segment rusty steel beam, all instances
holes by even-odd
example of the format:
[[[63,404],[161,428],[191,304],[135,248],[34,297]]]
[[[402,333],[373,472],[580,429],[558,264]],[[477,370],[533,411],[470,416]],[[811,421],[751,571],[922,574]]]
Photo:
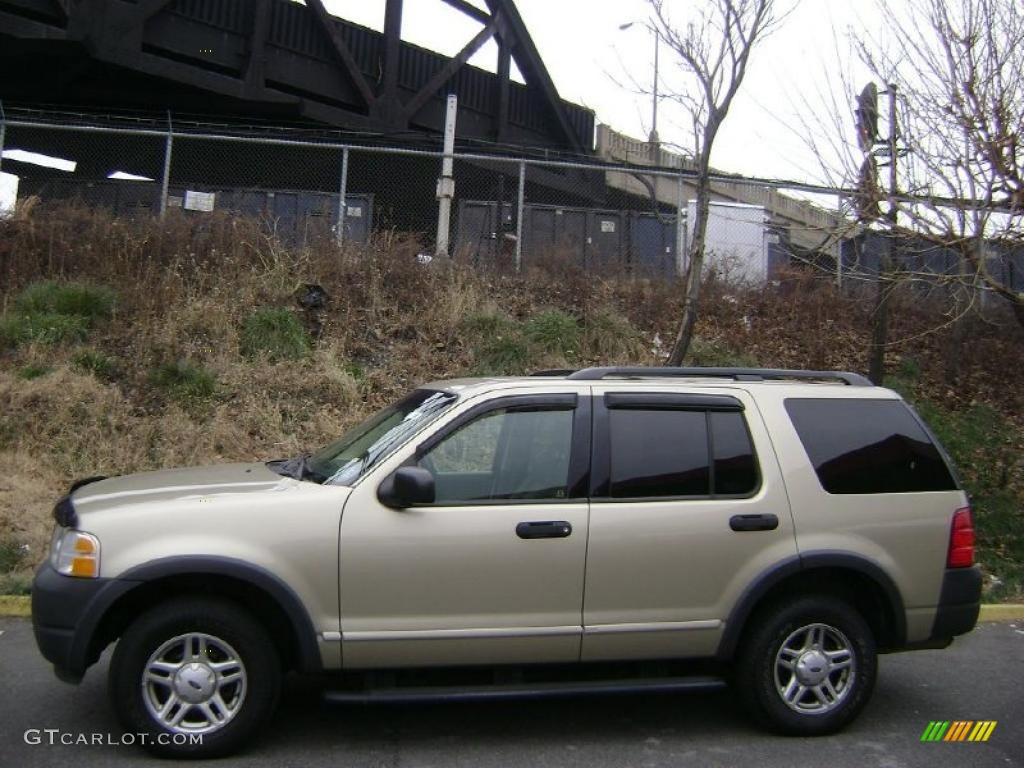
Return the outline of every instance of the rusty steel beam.
[[[399,61],[404,59],[401,18],[403,0],[387,0],[384,35],[354,28],[328,14],[322,0],[307,0],[303,8],[301,53],[314,61],[282,58],[278,52],[280,34],[273,27],[277,6],[292,5],[281,0],[252,0],[232,7],[231,49],[239,58],[219,58],[210,65],[171,55],[185,50],[174,39],[176,33],[207,40],[202,13],[195,15],[193,5],[171,6],[172,0],[18,0],[15,4],[0,2],[0,24],[4,35],[29,40],[67,40],[59,55],[79,62],[87,76],[89,62],[96,61],[247,102],[276,114],[289,114],[353,128],[392,131],[406,131],[412,119],[420,129],[440,131],[436,95],[461,84],[471,57],[492,37],[498,41],[497,71],[487,82],[473,72],[472,83],[489,87],[484,101],[476,101],[480,91],[468,93],[466,109],[486,111],[487,119],[470,121],[465,129],[476,138],[512,143],[548,143],[572,151],[589,152],[589,137],[574,127],[585,125],[589,115],[561,102],[512,0],[486,0],[489,13],[478,0],[442,0],[450,7],[481,23],[480,30],[454,58],[416,56],[411,78],[423,86],[400,85]],[[78,95],[63,73],[74,71],[72,62],[60,66],[55,62],[39,73],[37,88],[6,81],[0,90],[33,101],[39,89],[49,87],[77,103]],[[116,103],[116,96],[84,77],[81,99],[96,99],[96,104]],[[524,88],[510,79],[514,61],[519,66],[531,98],[520,104],[514,99]],[[155,104],[158,94],[125,92],[126,103]],[[368,75],[377,63],[359,58],[368,50],[355,44],[380,52],[380,76]],[[167,98],[191,105],[197,96],[182,92]],[[0,60],[15,61],[11,52],[0,52]],[[298,18],[292,7],[285,10],[291,19]],[[299,78],[306,67],[310,79]],[[22,5],[35,13],[20,13]],[[230,0],[208,0],[216,5]]]
[[[270,19],[270,0],[255,0],[253,11],[253,22],[251,35],[248,42],[248,55],[243,77],[245,81],[245,88],[247,92],[257,95],[265,86],[265,51]]]
[[[405,115],[407,120],[417,113],[435,93],[464,66],[471,57],[490,39],[494,36],[497,25],[497,19],[492,18],[489,24],[482,29],[461,51],[452,58],[439,70],[429,80],[405,105]]]
[[[170,4],[174,0],[141,0],[138,4],[137,9],[134,15],[141,21],[147,20],[158,13],[164,8]]]
[[[465,0],[442,0],[447,4],[455,9],[483,24],[489,23],[492,16],[485,11],[476,7]]]
[[[55,0],[55,3],[61,12],[64,22],[67,23],[70,19],[74,10],[73,7],[74,0]]]
[[[384,58],[382,70],[383,75],[381,88],[381,92],[391,97],[397,97],[397,79],[398,75],[403,5],[403,0],[387,0],[383,32],[384,36]]]
[[[511,82],[511,46],[505,39],[498,37],[499,50],[497,67],[496,100],[495,132],[498,143],[505,142],[508,130],[509,105]]]
[[[512,0],[484,0],[493,15],[500,23],[498,34],[506,40],[515,39],[515,59],[520,71],[524,77],[528,86],[539,90],[565,138],[576,151],[584,153],[590,150],[583,146],[568,120],[561,100],[540,55],[531,38],[527,29]]]
[[[331,15],[326,11],[321,0],[307,0],[306,5],[312,12],[314,17],[327,36],[332,48],[341,62],[349,78],[358,91],[366,106],[371,107],[376,98],[336,25]]]

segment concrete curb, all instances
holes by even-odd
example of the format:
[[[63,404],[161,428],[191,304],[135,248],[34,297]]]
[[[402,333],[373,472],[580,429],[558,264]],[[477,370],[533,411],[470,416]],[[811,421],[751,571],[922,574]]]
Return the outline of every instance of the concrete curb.
[[[1019,620],[1024,620],[1024,604],[986,604],[981,606],[978,622],[995,622]],[[30,616],[30,597],[26,596],[0,595],[0,616],[26,617]]]
[[[1024,604],[987,604],[981,606],[979,621],[984,622],[1007,621],[1019,620],[1024,619]]]

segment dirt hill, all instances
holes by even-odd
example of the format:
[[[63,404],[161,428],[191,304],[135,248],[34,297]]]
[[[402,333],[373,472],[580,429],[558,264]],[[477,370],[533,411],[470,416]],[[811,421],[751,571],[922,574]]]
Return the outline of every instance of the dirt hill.
[[[660,364],[673,335],[680,302],[677,284],[588,272],[552,258],[546,267],[516,276],[448,262],[418,263],[420,243],[395,233],[378,235],[371,246],[338,250],[331,242],[297,248],[278,241],[256,220],[172,215],[164,222],[125,219],[83,208],[39,205],[0,223],[0,462],[0,591],[26,589],[28,568],[45,556],[52,505],[75,477],[211,462],[281,457],[317,447],[400,393],[427,380],[467,374],[521,373],[540,368],[618,363]],[[954,455],[976,508],[989,590],[994,597],[1021,597],[1024,574],[1024,414],[1024,334],[999,307],[953,322],[940,298],[907,286],[897,291],[887,361],[891,384],[912,398]],[[826,276],[794,271],[767,288],[741,289],[708,278],[691,364],[865,370],[870,304],[865,296],[838,292]],[[305,310],[298,305],[310,285],[320,285],[328,295],[323,310]]]

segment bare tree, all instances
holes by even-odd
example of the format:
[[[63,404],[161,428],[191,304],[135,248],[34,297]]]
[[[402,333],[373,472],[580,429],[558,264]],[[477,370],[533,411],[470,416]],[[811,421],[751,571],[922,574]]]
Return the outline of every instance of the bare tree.
[[[960,282],[970,287],[981,286],[1009,301],[1019,323],[1024,324],[1024,275],[1020,275],[1020,249],[1024,244],[1024,90],[1024,18],[1018,0],[908,0],[903,3],[876,2],[886,31],[877,37],[859,36],[855,44],[860,60],[884,83],[899,83],[901,141],[908,151],[901,163],[900,196],[895,203],[900,223],[895,233],[924,239],[961,255]],[[964,303],[963,290],[957,302]]]
[[[697,17],[678,27],[669,14],[667,0],[649,0],[655,32],[677,58],[684,81],[679,87],[667,91],[663,97],[681,105],[689,116],[693,133],[693,151],[697,174],[695,186],[695,219],[688,249],[682,317],[676,338],[666,361],[666,365],[680,365],[690,346],[697,317],[710,201],[710,158],[716,136],[743,81],[753,48],[775,25],[774,0],[708,0]]]

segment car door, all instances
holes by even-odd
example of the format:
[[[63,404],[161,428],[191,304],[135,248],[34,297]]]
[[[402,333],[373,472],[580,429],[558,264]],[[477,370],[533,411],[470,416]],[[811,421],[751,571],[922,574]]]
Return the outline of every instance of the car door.
[[[730,610],[746,587],[771,565],[797,554],[787,495],[768,435],[753,401],[745,391],[720,389],[709,394],[668,391],[633,393],[595,385],[591,517],[585,594],[582,660],[701,657],[715,654]]]
[[[340,538],[340,601],[343,665],[349,668],[578,661],[582,631],[582,600],[588,525],[589,458],[591,423],[589,398],[567,391],[539,394],[528,390],[463,405],[432,434],[406,448],[356,487],[344,510]],[[400,510],[385,507],[377,498],[377,488],[396,468],[415,464],[428,470],[434,478],[436,502]]]

